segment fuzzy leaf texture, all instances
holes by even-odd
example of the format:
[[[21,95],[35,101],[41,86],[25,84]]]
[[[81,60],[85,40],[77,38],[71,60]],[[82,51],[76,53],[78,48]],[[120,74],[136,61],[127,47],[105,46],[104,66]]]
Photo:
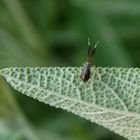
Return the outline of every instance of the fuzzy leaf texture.
[[[17,90],[26,95],[36,99],[42,102],[71,112],[82,117],[105,127],[126,138],[130,140],[140,140],[140,68],[100,68],[91,67],[91,76],[88,82],[84,83],[81,79],[80,76],[82,69],[81,67],[48,67],[38,68],[40,67],[32,68],[28,67],[26,68],[7,68],[0,71],[1,75],[3,75],[10,84]]]

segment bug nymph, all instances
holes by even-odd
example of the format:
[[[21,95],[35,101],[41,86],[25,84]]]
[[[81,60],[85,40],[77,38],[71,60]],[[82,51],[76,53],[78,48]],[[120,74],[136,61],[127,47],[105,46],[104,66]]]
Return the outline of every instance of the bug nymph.
[[[90,41],[88,37],[88,48],[89,46],[88,51],[87,58],[85,63],[84,64],[82,72],[81,77],[83,81],[83,82],[87,82],[89,80],[91,72],[90,73],[91,62],[92,64],[92,59],[95,53],[97,45],[98,45],[99,41],[95,44],[94,48],[91,48]]]

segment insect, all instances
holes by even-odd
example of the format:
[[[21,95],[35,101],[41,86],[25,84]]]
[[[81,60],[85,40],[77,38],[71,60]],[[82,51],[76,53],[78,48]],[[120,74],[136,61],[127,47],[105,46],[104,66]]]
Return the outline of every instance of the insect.
[[[91,62],[92,64],[92,59],[95,53],[97,45],[98,45],[99,41],[97,41],[97,42],[94,47],[95,48],[91,48],[91,45],[89,37],[88,39],[88,45],[89,49],[88,47],[88,52],[87,56],[86,61],[84,64],[82,72],[81,77],[83,81],[83,82],[87,82],[89,80],[91,72],[90,73]]]

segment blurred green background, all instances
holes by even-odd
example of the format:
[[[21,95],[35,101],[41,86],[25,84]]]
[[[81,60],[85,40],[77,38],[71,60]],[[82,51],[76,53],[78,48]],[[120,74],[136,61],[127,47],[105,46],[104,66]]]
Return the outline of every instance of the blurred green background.
[[[101,41],[95,56],[94,63],[96,66],[107,67],[105,66],[114,67],[112,66],[121,67],[139,67],[140,63],[139,59],[140,51],[140,2],[139,0],[78,0],[0,0],[0,68],[15,66],[82,66],[87,53],[87,38],[90,37],[93,47],[97,40]],[[0,140],[111,140],[123,140],[125,139],[104,128],[65,111],[48,106],[33,99],[22,95],[15,91],[7,84],[2,77],[0,80]]]

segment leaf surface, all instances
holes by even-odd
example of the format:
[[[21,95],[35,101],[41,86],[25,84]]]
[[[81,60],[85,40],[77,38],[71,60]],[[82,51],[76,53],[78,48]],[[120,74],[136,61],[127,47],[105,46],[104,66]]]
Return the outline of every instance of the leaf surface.
[[[91,67],[91,76],[88,82],[84,83],[83,82],[80,77],[82,69],[81,67],[46,67],[38,68],[40,67],[30,68],[31,67],[23,68],[14,68],[7,68],[0,71],[1,75],[3,75],[13,88],[28,96],[29,96],[49,105],[64,109],[91,121],[103,126],[120,135],[131,140],[140,140],[140,78],[140,68],[100,68]]]

